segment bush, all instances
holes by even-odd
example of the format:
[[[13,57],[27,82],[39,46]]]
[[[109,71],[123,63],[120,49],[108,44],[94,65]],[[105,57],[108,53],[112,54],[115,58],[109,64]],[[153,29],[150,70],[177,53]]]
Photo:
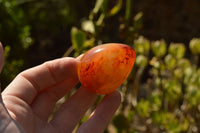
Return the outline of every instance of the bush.
[[[192,39],[189,44],[189,50],[184,43],[168,43],[164,40],[151,41],[142,36],[139,36],[138,32],[142,25],[142,13],[139,13],[134,16],[128,16],[131,9],[129,2],[132,2],[128,0],[125,6],[120,0],[111,9],[106,7],[110,6],[108,1],[97,0],[96,4],[89,17],[89,18],[81,23],[82,27],[80,29],[76,28],[72,28],[71,36],[72,38],[72,43],[75,50],[74,56],[76,56],[90,48],[98,44],[110,42],[118,42],[125,43],[131,46],[135,49],[137,55],[135,64],[132,72],[127,80],[119,89],[123,97],[123,100],[120,108],[114,117],[112,123],[110,124],[105,132],[112,132],[112,127],[115,127],[116,132],[121,133],[148,132],[166,132],[175,133],[191,131],[192,132],[199,132],[200,122],[200,91],[199,86],[200,86],[199,49],[199,39],[197,38]],[[107,34],[109,28],[109,20],[116,16],[120,17],[122,21],[118,21],[112,24],[116,27],[115,34]],[[112,15],[111,13],[115,8],[115,11]],[[124,17],[120,16],[125,13]],[[111,39],[114,35],[115,39]]]
[[[5,47],[4,51],[5,57],[5,61],[4,68],[1,75],[2,84],[2,88],[5,88],[20,71],[22,71],[25,66],[27,61],[25,57],[26,53],[27,50],[32,43],[33,41],[32,37],[30,35],[30,26],[26,23],[24,14],[23,10],[19,7],[17,2],[12,0],[8,1],[9,0],[1,0],[0,3],[0,40],[4,46]]]
[[[200,130],[200,67],[199,57],[200,53],[200,38],[194,38],[189,42],[189,46],[186,44],[173,42],[169,43],[163,39],[152,41],[140,35],[140,30],[143,26],[142,21],[143,15],[142,11],[134,14],[132,10],[133,6],[133,0],[124,0],[96,0],[94,7],[90,12],[89,15],[80,21],[79,18],[84,16],[90,11],[89,7],[80,13],[76,12],[79,7],[85,7],[89,2],[91,7],[91,1],[60,1],[56,0],[52,1],[47,0],[41,1],[26,1],[0,0],[0,39],[4,45],[5,57],[5,64],[1,78],[3,84],[3,88],[23,69],[30,63],[28,59],[24,58],[29,54],[36,54],[33,52],[28,51],[31,45],[43,50],[38,58],[52,54],[56,54],[60,49],[69,48],[63,56],[72,56],[76,57],[94,46],[105,43],[114,42],[127,44],[134,48],[137,54],[134,67],[129,77],[118,90],[122,93],[122,104],[109,125],[105,132],[132,133],[140,132],[145,133],[154,132],[187,133],[185,132],[198,133]],[[51,47],[54,41],[55,45],[52,52],[47,51],[48,54],[44,54],[46,48]],[[95,106],[99,103],[103,96],[100,96],[89,112],[93,110]],[[86,114],[80,123],[84,122],[90,116]],[[71,38],[66,37],[71,32]],[[65,43],[72,44],[68,47]],[[61,43],[63,45],[56,45]]]

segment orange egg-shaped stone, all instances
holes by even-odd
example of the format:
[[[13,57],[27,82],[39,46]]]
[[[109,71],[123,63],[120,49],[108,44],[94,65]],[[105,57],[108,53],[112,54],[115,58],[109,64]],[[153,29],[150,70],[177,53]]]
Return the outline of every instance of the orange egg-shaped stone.
[[[99,94],[108,94],[116,90],[126,79],[131,71],[132,67],[133,67],[136,55],[134,50],[129,46],[124,44],[112,43],[107,43],[109,44],[105,44],[97,46],[93,48],[86,52],[80,60],[79,64],[78,65],[78,73],[79,79],[82,85],[87,89],[92,92]]]

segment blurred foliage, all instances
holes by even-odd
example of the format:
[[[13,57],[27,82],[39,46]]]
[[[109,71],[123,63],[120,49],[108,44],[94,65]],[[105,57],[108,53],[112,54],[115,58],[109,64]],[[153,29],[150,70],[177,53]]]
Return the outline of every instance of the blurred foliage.
[[[26,23],[24,13],[24,11],[20,9],[17,5],[17,2],[13,0],[1,0],[0,3],[0,40],[4,46],[5,47],[4,51],[5,57],[5,62],[3,71],[1,75],[2,85],[4,89],[6,85],[22,70],[22,66],[25,65],[25,58],[27,48],[32,44],[33,40],[30,35],[30,26]]]
[[[114,16],[119,16],[120,10],[124,10],[124,17],[120,16],[121,21],[118,21],[119,28],[115,32],[117,33],[121,43],[125,43],[133,47],[137,54],[134,68],[130,76],[124,84],[119,89],[123,97],[122,105],[114,117],[112,123],[110,124],[105,132],[115,132],[111,129],[114,127],[116,133],[128,133],[143,132],[147,133],[154,132],[160,132],[179,133],[185,132],[196,133],[200,131],[200,94],[199,96],[200,88],[200,76],[199,59],[200,51],[199,53],[200,43],[199,38],[195,38],[191,40],[188,47],[182,43],[173,43],[175,42],[167,43],[164,39],[153,41],[151,41],[144,37],[138,35],[139,31],[142,26],[142,13],[135,14],[135,16],[129,16],[132,8],[129,0],[124,3],[119,2],[113,7],[108,9],[110,2],[103,0],[97,0],[96,4],[89,16],[87,20],[82,21],[82,26],[79,30],[76,28],[72,28],[71,36],[73,41],[72,44],[75,49],[75,56],[88,50],[90,47],[112,41],[104,30],[109,26],[107,19],[108,20]],[[110,11],[114,8],[125,7],[126,8],[119,9],[114,14],[110,15]],[[92,40],[93,40],[90,45],[86,45],[86,42]],[[120,7],[119,4],[125,4]]]
[[[71,36],[70,40],[71,44],[63,56],[72,56],[76,57],[94,46],[110,42],[115,42],[128,44],[135,49],[137,55],[134,67],[129,77],[119,89],[122,96],[122,103],[120,107],[105,132],[110,133],[149,133],[153,132],[158,133],[164,132],[171,133],[196,133],[200,132],[200,51],[200,38],[191,38],[189,45],[181,43],[172,42],[168,42],[163,39],[153,41],[141,36],[139,32],[142,27],[143,13],[132,14],[133,4],[133,0],[96,0],[89,12],[84,11],[79,14],[76,10],[87,3],[86,2],[49,0],[39,1],[35,0],[31,1],[24,1],[0,0],[0,39],[4,45],[5,59],[6,60],[3,72],[1,75],[1,80],[6,83],[10,82],[28,62],[26,58],[27,50],[37,43],[38,47],[48,46],[54,40],[50,38],[59,38],[65,32],[60,33],[58,29],[66,30]],[[80,121],[80,124],[88,119],[90,112]],[[81,14],[84,19],[78,20]],[[88,17],[84,16],[88,12]],[[89,111],[93,111],[94,107],[93,108]]]
[[[39,64],[47,60],[53,59],[53,57],[56,58],[55,56],[62,56],[63,52],[69,47],[70,43],[70,30],[73,24],[79,24],[78,19],[88,13],[89,8],[80,12],[77,12],[80,7],[87,7],[88,2],[80,2],[77,0],[72,1],[46,0],[41,1],[37,0],[0,0],[0,40],[4,46],[6,55],[5,64],[2,74],[1,73],[2,88],[5,88],[13,79],[19,72],[25,69]],[[48,50],[53,48],[53,51]]]

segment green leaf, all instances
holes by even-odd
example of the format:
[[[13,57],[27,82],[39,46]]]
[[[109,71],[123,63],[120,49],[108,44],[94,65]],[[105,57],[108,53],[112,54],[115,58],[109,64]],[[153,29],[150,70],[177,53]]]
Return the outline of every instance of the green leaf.
[[[150,66],[151,64],[154,68],[159,69],[161,68],[162,64],[162,62],[157,59],[159,58],[154,57],[150,60],[149,64],[150,62]]]
[[[196,80],[196,79],[198,76],[197,77],[198,73],[196,72],[196,68],[192,66],[190,67],[188,67],[183,71],[184,75],[184,84],[187,85],[194,84]]]
[[[84,48],[84,45],[86,41],[86,35],[83,31],[76,29],[78,28],[73,27],[71,31],[71,36],[72,44],[75,49],[79,51],[80,50]]]
[[[142,26],[142,22],[143,12],[140,12],[136,14],[134,18],[134,28],[136,31],[140,31],[139,30]]]
[[[180,121],[176,118],[175,114],[169,112],[163,111],[159,111],[161,112],[156,112],[152,114],[152,118],[153,122],[163,128],[166,132],[171,133],[180,133],[182,131],[186,131],[188,129],[189,125],[188,120],[186,119],[182,120],[184,121]]]
[[[152,116],[154,122],[158,124],[163,125],[166,123],[167,123],[167,112],[157,112],[153,114],[153,118]]]
[[[33,40],[30,36],[30,26],[24,26],[20,35],[21,41],[23,45],[23,48],[26,49],[29,47],[30,47],[30,46],[33,42]]]
[[[9,45],[7,46],[5,46],[4,49],[4,57],[5,61],[6,61],[10,54],[10,49],[11,49]]]
[[[190,106],[196,106],[200,104],[200,90],[197,86],[191,85],[187,87],[187,92],[186,97],[188,101],[190,104]]]
[[[181,85],[177,80],[173,79],[168,79],[170,80],[165,80],[167,81],[163,82],[163,85],[167,95],[166,95],[168,99],[170,102],[174,102],[174,100],[178,100],[179,99],[182,92],[182,88]]]
[[[198,76],[197,83],[198,81],[197,86],[200,86],[200,68],[198,68],[197,73]]]
[[[192,53],[195,54],[200,54],[200,38],[194,38],[190,41],[189,46],[189,47]]]
[[[110,11],[109,15],[112,16],[116,15],[120,10],[122,6],[123,0],[118,0],[118,2]]]
[[[131,123],[135,114],[134,110],[129,110],[127,117],[128,122]]]
[[[136,57],[136,61],[135,61],[138,66],[141,67],[146,67],[148,64],[148,60],[146,56],[142,55],[139,55]]]
[[[101,26],[102,25],[105,18],[106,17],[104,13],[102,13],[96,22],[97,27],[98,26]]]
[[[184,70],[189,67],[191,67],[191,64],[189,60],[187,59],[184,58],[177,60],[177,66],[180,68]]]
[[[184,74],[184,83],[187,85],[192,85],[199,86],[199,80],[200,76],[199,71],[198,69],[197,71],[195,67],[187,67],[189,68],[185,69]]]
[[[95,44],[95,40],[96,39],[92,38],[88,40],[84,43],[84,47],[93,47]]]
[[[102,13],[103,14],[107,16],[108,14],[108,8],[109,0],[104,0],[102,4],[100,9]]]
[[[95,6],[93,10],[94,13],[97,14],[101,8],[102,4],[103,6],[104,0],[97,0]]]
[[[175,68],[176,64],[176,60],[171,54],[167,54],[169,55],[165,56],[164,60],[167,68],[171,69]]]
[[[175,77],[182,80],[183,76],[183,72],[181,68],[177,68],[173,71],[175,72],[173,72]]]
[[[150,105],[151,107],[151,111],[157,111],[161,108],[162,102],[162,97],[161,93],[157,92],[159,91],[155,91],[151,94],[153,95],[149,98]]]
[[[161,58],[159,57],[163,57],[166,53],[166,48],[167,50],[166,46],[166,42],[163,40],[159,40],[161,41],[156,41],[152,42],[151,47],[151,49],[155,56]]]
[[[150,109],[151,109],[149,101],[142,99],[138,102],[138,103],[136,107],[136,109],[139,115],[143,117],[149,117],[150,113]]]
[[[185,49],[186,51],[185,45],[181,43],[170,43],[169,49],[169,53],[173,56],[178,59],[182,58],[185,54]]]
[[[87,32],[89,32],[93,34],[95,33],[95,27],[93,21],[89,20],[85,20],[87,21],[83,21],[81,27],[82,25],[82,29]]]
[[[134,40],[134,48],[137,54],[141,54],[146,55],[149,53],[150,45],[150,44],[149,40],[148,40],[142,36],[141,35],[138,39]]]

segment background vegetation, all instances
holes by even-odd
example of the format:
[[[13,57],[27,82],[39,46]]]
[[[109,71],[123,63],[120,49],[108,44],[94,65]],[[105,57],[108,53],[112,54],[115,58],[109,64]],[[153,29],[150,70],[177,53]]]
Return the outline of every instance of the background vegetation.
[[[119,133],[149,133],[153,132],[158,133],[164,132],[175,133],[196,133],[200,132],[200,65],[199,57],[200,53],[200,28],[199,8],[200,4],[199,0],[175,0],[162,0],[158,1],[150,0],[148,2],[144,0],[87,0],[83,1],[77,0],[70,1],[56,0],[0,0],[0,39],[5,49],[5,64],[1,78],[3,88],[21,71],[25,69],[39,64],[45,61],[65,56],[73,56],[75,57],[96,45],[109,42],[116,42],[128,44],[134,48],[137,54],[136,61],[132,72],[126,81],[119,89],[123,97],[121,106],[105,132],[110,133],[116,132]],[[80,124],[87,119],[91,109],[80,122]],[[63,103],[59,101],[58,106]],[[102,97],[103,96],[99,96],[99,101]]]

